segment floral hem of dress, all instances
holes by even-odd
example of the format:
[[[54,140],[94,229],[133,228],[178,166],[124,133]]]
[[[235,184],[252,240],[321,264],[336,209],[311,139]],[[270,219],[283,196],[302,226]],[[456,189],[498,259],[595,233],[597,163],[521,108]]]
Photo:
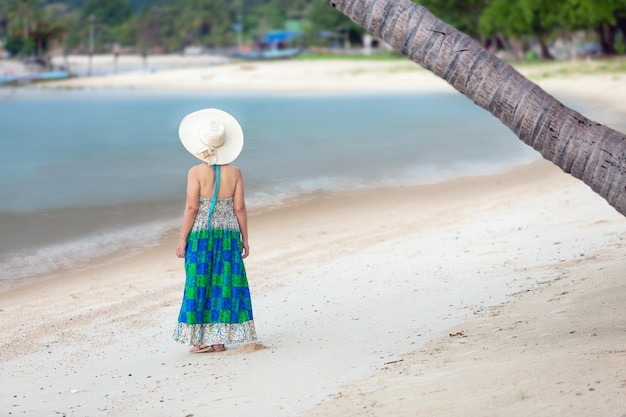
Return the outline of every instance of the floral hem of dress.
[[[173,334],[173,340],[180,343],[197,346],[202,345],[226,344],[252,342],[257,340],[254,322],[251,320],[243,323],[227,324],[229,323],[212,323],[190,324],[179,322]]]

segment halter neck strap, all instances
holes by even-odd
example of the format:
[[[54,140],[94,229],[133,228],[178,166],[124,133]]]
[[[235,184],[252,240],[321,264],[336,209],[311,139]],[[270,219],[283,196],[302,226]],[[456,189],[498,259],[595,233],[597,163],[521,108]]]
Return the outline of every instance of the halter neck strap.
[[[210,219],[214,210],[220,185],[220,179],[221,175],[220,174],[221,170],[220,169],[220,165],[213,165],[213,169],[215,185],[214,193],[211,202],[210,211],[209,209],[208,218]]]

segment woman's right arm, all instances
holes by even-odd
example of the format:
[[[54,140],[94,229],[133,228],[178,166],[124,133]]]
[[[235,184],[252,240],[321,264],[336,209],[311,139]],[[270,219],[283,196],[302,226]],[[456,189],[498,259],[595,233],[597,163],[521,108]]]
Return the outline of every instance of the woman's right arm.
[[[176,255],[181,258],[184,258],[186,247],[186,241],[195,219],[198,209],[200,190],[200,183],[197,177],[195,168],[191,168],[188,172],[186,202],[183,217],[180,235],[176,248]]]
[[[242,242],[242,258],[246,258],[249,253],[247,222],[247,212],[245,202],[243,177],[240,170],[237,168],[237,179],[233,199],[234,210],[238,221]]]

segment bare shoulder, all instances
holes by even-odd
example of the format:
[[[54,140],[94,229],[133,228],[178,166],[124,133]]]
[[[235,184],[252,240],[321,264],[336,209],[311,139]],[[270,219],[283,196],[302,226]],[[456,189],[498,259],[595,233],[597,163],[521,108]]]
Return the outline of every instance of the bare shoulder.
[[[195,165],[190,168],[189,171],[189,175],[197,175],[205,169],[206,164],[202,163],[202,164]]]
[[[234,175],[240,177],[241,175],[241,170],[237,166],[228,164],[228,165],[223,166],[227,169]]]

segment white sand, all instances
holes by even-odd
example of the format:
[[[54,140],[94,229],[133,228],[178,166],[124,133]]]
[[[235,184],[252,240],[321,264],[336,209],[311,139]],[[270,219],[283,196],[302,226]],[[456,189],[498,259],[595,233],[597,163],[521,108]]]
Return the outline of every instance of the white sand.
[[[626,318],[622,309],[626,291],[621,263],[626,225],[625,219],[586,186],[544,161],[502,175],[458,180],[434,186],[385,189],[341,195],[326,194],[264,213],[250,213],[251,254],[247,264],[260,343],[232,347],[224,353],[192,355],[171,340],[183,287],[182,261],[173,256],[175,232],[154,251],[80,271],[67,272],[45,283],[0,295],[2,343],[0,407],[12,415],[123,416],[298,416],[423,416],[578,416],[623,414],[626,389]],[[287,74],[271,75],[273,70],[292,71],[294,91],[306,91],[311,85],[332,85],[331,92],[353,82],[345,91],[386,88],[393,91],[409,79],[426,89],[437,85],[426,72],[360,72],[363,63],[323,63],[319,73],[309,64],[297,89],[299,61],[254,65],[266,89]],[[210,69],[167,70],[168,88],[206,71]],[[86,86],[127,86],[129,75],[86,80]],[[254,87],[241,68],[231,85]],[[557,97],[569,81],[553,81],[549,88]],[[621,88],[607,84],[607,98]],[[597,76],[584,79],[591,86]],[[146,83],[151,89],[165,86]]]
[[[333,60],[309,61],[290,60],[261,62],[257,61],[231,61],[225,64],[217,58],[206,58],[205,62],[198,57],[189,57],[182,59],[170,56],[150,57],[148,66],[144,69],[139,58],[125,57],[119,58],[120,66],[126,59],[128,67],[137,70],[99,77],[83,77],[60,81],[46,83],[45,87],[84,88],[141,88],[203,91],[262,92],[298,92],[315,93],[391,91],[399,92],[414,91],[452,91],[451,87],[442,80],[408,60],[376,61]],[[93,61],[94,71],[103,71],[112,72],[112,57],[105,56]],[[70,59],[70,67],[82,70],[87,66],[86,57],[75,57]]]

